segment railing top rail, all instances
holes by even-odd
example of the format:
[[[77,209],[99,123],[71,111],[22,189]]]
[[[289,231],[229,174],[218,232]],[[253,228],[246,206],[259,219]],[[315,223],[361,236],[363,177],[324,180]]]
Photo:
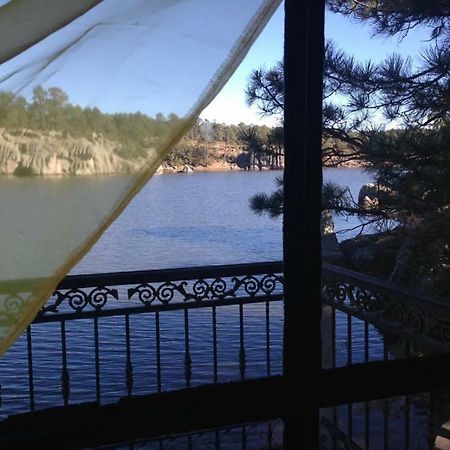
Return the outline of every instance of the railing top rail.
[[[450,298],[441,297],[409,288],[403,287],[383,279],[356,272],[348,269],[325,263],[323,263],[322,268],[323,275],[332,275],[333,279],[344,281],[356,281],[359,287],[367,288],[375,291],[381,294],[388,294],[406,300],[411,300],[421,302],[421,305],[429,304],[429,305],[442,307],[446,309],[450,309]]]
[[[113,286],[144,283],[163,282],[209,278],[222,277],[229,277],[241,275],[259,275],[269,273],[280,273],[282,270],[282,261],[274,261],[272,262],[250,263],[239,264],[199,266],[178,268],[145,270],[139,271],[131,271],[69,275],[64,278],[57,286],[56,290],[78,289],[91,287],[104,286]],[[40,283],[41,279],[25,279],[23,280],[8,280],[0,282],[0,293],[8,293],[15,289],[25,291]]]
[[[229,304],[258,301],[281,300],[283,289],[282,263],[264,263],[198,267],[175,269],[68,276],[60,283],[52,297],[41,310],[35,322],[63,319],[85,318],[106,315],[136,314],[142,312],[153,312],[171,309],[183,309],[216,305]]]
[[[114,286],[132,284],[177,281],[221,277],[229,277],[243,275],[259,275],[267,273],[281,273],[283,269],[283,261],[271,261],[267,262],[222,265],[216,265],[134,271],[128,271],[72,275],[66,276],[59,284],[55,290],[78,289],[101,286]],[[323,262],[323,276],[331,275],[334,279],[342,281],[356,281],[358,286],[373,289],[380,293],[394,295],[398,298],[420,301],[422,305],[428,304],[445,308],[450,308],[450,299],[436,296],[400,286],[386,280],[363,274],[344,268]],[[10,280],[0,282],[0,293],[9,293],[15,289],[25,291],[40,281],[36,279],[28,279],[26,280]]]
[[[179,268],[147,270],[141,271],[131,271],[97,274],[75,275],[71,275],[62,280],[57,288],[62,290],[67,289],[89,287],[104,285],[119,285],[144,283],[173,281],[220,277],[227,277],[241,275],[256,275],[268,273],[278,273],[282,271],[282,261],[275,261],[273,262],[249,263],[242,264],[222,265],[199,266]]]

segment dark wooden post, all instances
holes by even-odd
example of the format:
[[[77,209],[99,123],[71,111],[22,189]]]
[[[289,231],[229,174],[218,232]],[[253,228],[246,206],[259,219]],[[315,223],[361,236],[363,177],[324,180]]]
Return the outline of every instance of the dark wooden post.
[[[288,392],[286,410],[295,411],[285,416],[285,449],[319,449],[319,425],[318,394],[315,388],[321,369],[321,335],[320,331],[321,305],[320,299],[321,245],[320,227],[322,172],[321,149],[322,121],[322,91],[324,44],[324,0],[285,0],[285,54],[284,58],[285,94],[284,136],[285,144],[284,197],[284,214],[283,235],[285,291],[284,371]]]

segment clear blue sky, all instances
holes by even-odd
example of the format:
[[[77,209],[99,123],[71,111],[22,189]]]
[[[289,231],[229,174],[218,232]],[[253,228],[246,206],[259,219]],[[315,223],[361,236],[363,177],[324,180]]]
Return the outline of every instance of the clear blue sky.
[[[72,102],[84,106],[95,106],[107,112],[130,112],[141,111],[152,116],[159,112],[183,115],[192,108],[192,99],[198,99],[222,62],[225,55],[220,49],[230,47],[230,26],[235,25],[236,30],[242,30],[254,14],[254,3],[239,0],[215,2],[214,9],[208,8],[210,0],[197,0],[195,14],[191,10],[191,2],[150,2],[140,0],[138,9],[128,7],[121,1],[102,2],[75,22],[60,30],[0,67],[0,87],[30,97],[34,86],[39,85],[46,87],[59,86],[68,93]],[[263,123],[274,126],[278,121],[274,118],[261,118],[256,108],[250,109],[245,102],[244,90],[251,70],[262,66],[268,68],[282,59],[284,12],[281,6],[256,41],[241,65],[215,100],[206,109],[200,117],[227,123]],[[395,38],[372,38],[371,30],[340,15],[326,14],[326,36],[333,39],[337,46],[361,60],[368,59],[381,60],[386,54],[397,52],[414,56],[427,45],[424,30],[417,29],[400,42]],[[74,41],[82,29],[87,31]],[[191,55],[202,55],[194,60]],[[211,11],[216,13],[211,21]],[[205,25],[199,29],[199,22]],[[152,8],[157,4],[156,13]]]
[[[248,77],[252,70],[261,66],[270,67],[282,59],[283,49],[284,12],[282,5],[274,15],[238,69],[218,96],[204,111],[200,117],[210,120],[236,124],[240,122],[273,125],[277,122],[274,118],[261,118],[256,108],[249,108],[245,103],[244,91]],[[337,46],[361,60],[371,59],[375,61],[381,61],[387,54],[399,53],[413,57],[417,57],[421,49],[427,46],[427,35],[423,29],[417,29],[401,41],[397,38],[389,38],[373,37],[371,29],[367,26],[350,20],[342,15],[327,13],[326,18],[326,37],[334,40]]]

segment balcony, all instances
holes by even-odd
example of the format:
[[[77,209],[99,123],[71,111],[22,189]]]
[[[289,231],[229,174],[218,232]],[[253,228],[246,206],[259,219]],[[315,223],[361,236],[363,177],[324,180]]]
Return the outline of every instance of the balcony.
[[[185,402],[208,403],[208,395],[219,395],[226,406],[227,400],[220,388],[241,383],[243,397],[255,403],[242,411],[242,425],[238,428],[242,442],[252,442],[252,430],[263,430],[265,446],[276,445],[272,428],[280,430],[280,398],[275,395],[277,388],[282,390],[283,292],[282,262],[69,276],[65,278],[31,325],[0,363],[2,431],[5,440],[16,438],[14,430],[30,429],[30,436],[21,436],[25,441],[44,426],[70,428],[72,421],[126,411],[155,404],[170,414],[170,407]],[[445,299],[435,298],[341,268],[323,264],[322,364],[324,368],[348,367],[362,363],[419,357],[450,351],[450,311]],[[446,416],[432,391],[417,395],[329,407],[321,411],[322,438],[326,448],[383,448],[414,447],[410,444],[435,439]],[[156,420],[154,429],[146,429],[145,438],[155,438],[157,432],[177,433],[197,429],[195,420],[185,429],[174,416],[174,422],[166,421],[166,429]],[[227,425],[225,408],[202,421],[216,441]],[[261,400],[251,387],[266,383],[267,398]],[[17,291],[9,303],[13,308],[20,304],[22,294]],[[263,408],[255,414],[255,404]],[[234,411],[233,421],[241,415]],[[118,437],[111,433],[112,442]],[[187,433],[186,440],[194,435]]]
[[[448,374],[449,317],[447,302],[337,268],[323,265],[322,287],[320,283],[320,217],[321,213],[324,40],[324,2],[300,2],[285,0],[284,115],[285,170],[284,175],[283,267],[278,263],[67,277],[19,341],[10,350],[0,365],[1,403],[0,442],[4,448],[30,447],[55,448],[137,447],[160,448],[279,448],[282,444],[291,449],[314,449],[319,448],[443,448],[448,434]],[[25,300],[19,290],[11,295],[10,287],[2,314],[17,310]],[[215,83],[188,112],[187,124],[220,86]],[[17,21],[10,20],[11,36],[15,36]],[[177,107],[178,95],[171,96]],[[199,59],[208,60],[202,51]],[[65,19],[54,26],[68,23]]]

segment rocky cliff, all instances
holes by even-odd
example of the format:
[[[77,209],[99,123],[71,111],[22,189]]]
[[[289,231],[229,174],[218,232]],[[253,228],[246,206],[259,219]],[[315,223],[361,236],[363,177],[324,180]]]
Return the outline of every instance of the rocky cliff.
[[[95,133],[89,138],[76,138],[57,132],[37,132],[29,130],[17,130],[12,133],[0,128],[0,174],[15,175],[83,175],[106,174],[120,174],[131,173],[137,170],[141,161],[124,159],[116,153],[122,148],[118,143],[110,141]]]

